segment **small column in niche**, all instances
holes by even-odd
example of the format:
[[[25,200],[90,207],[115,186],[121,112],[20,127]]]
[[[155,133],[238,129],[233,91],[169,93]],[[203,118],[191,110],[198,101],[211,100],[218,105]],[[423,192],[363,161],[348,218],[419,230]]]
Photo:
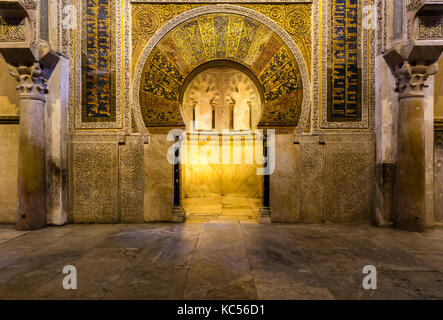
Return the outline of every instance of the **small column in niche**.
[[[184,93],[182,105],[183,109],[183,114],[189,130],[202,133],[209,132],[221,132],[225,130],[241,132],[255,130],[260,117],[262,107],[259,90],[253,81],[245,74],[235,69],[234,68],[213,68],[207,69],[198,74],[189,83]]]
[[[215,130],[215,122],[216,124],[215,120],[216,116],[215,115],[215,105],[211,104],[212,110],[212,130]]]
[[[193,107],[193,113],[194,129],[198,131],[211,131],[215,130],[215,109],[219,99],[219,94],[216,85],[216,81],[210,75],[202,74],[197,77],[197,81],[191,84],[191,89],[190,100]]]
[[[251,130],[251,110],[252,100],[257,99],[257,95],[252,86],[249,78],[245,75],[241,75],[234,80],[231,86],[230,94],[230,98],[233,104],[233,126],[234,130],[239,131],[244,131]]]

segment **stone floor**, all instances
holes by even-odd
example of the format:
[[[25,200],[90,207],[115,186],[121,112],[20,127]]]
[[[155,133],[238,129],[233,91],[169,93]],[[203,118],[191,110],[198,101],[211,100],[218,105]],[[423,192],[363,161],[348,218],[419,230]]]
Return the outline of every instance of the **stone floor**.
[[[183,199],[183,205],[187,213],[186,218],[186,222],[197,222],[195,223],[230,221],[255,222],[257,221],[260,199],[245,197],[221,196],[210,196],[212,197],[188,198]]]
[[[363,225],[267,225],[247,223],[189,223],[183,224],[111,225],[70,225],[62,227],[53,227],[31,232],[18,232],[11,226],[0,226],[0,299],[37,299],[60,298],[89,299],[283,299],[443,299],[443,229],[433,229],[421,234]],[[364,265],[375,265],[378,272],[378,290],[362,289],[363,269]],[[64,265],[75,265],[78,273],[78,289],[67,291],[62,288]]]

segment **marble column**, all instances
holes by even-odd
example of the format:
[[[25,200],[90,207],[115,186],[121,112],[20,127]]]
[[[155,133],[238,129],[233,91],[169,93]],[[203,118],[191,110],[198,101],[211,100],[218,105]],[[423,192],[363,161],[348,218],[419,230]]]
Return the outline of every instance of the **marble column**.
[[[259,214],[258,221],[261,223],[271,223],[270,195],[270,174],[269,169],[270,171],[269,158],[269,148],[268,144],[267,133],[264,129],[263,138],[263,148],[264,164],[263,162],[264,168],[263,182],[262,193],[262,202],[261,206],[259,210]]]
[[[17,230],[30,230],[42,228],[46,225],[46,206],[45,183],[45,166],[46,162],[45,153],[45,116],[44,109],[45,105],[46,81],[43,76],[39,63],[35,63],[31,66],[20,66],[16,68],[11,67],[11,74],[18,80],[18,87],[20,104],[19,149],[18,172],[18,193]]]
[[[394,184],[394,222],[397,227],[408,230],[415,231],[423,231],[426,226],[426,174],[425,151],[425,97],[424,90],[427,78],[437,71],[436,64],[427,64],[423,61],[418,61],[413,63],[406,61],[394,69],[394,74],[396,78],[399,95],[398,126],[398,146],[396,166],[396,174]]]
[[[185,218],[186,212],[182,204],[181,199],[181,170],[180,155],[181,141],[179,136],[175,136],[174,154],[173,177],[174,180],[173,185],[173,205],[172,222],[183,222]]]

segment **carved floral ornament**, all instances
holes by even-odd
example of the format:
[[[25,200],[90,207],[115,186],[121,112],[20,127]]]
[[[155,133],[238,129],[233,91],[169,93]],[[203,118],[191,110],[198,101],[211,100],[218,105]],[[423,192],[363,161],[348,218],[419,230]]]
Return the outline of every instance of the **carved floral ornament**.
[[[44,94],[49,92],[46,85],[47,79],[44,78],[42,70],[38,62],[30,66],[24,66],[14,67],[10,66],[10,74],[15,77],[18,82],[17,90],[18,90],[20,94],[20,98],[24,98],[29,97],[35,98],[40,96],[40,99],[44,99]]]
[[[411,65],[407,60],[402,66],[397,67],[394,71],[394,75],[396,78],[396,91],[400,93],[401,96],[412,96],[416,95],[419,96],[423,95],[423,88],[428,87],[427,80],[429,76],[435,74],[438,70],[437,62],[428,66],[424,64]]]

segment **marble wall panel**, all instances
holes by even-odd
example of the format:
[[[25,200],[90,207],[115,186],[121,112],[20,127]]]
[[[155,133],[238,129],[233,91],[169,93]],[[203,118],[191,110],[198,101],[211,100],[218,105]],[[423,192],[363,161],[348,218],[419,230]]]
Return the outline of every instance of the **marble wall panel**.
[[[206,197],[218,195],[223,195],[223,178],[224,174],[223,165],[212,164],[202,165],[195,164],[195,165],[190,164],[184,166],[183,175],[183,197],[185,198]]]
[[[0,117],[5,116],[18,116],[18,93],[16,89],[17,84],[9,73],[8,66],[4,60],[2,56],[0,56],[0,84],[1,82],[0,91]]]
[[[45,115],[46,164],[47,212],[47,224],[62,225],[67,222],[68,201],[67,168],[67,117],[68,95],[70,90],[68,77],[69,69],[69,62],[65,57],[60,57],[60,60],[50,78],[48,82],[48,89],[50,93],[46,96]]]
[[[293,142],[293,134],[277,134],[275,138],[275,171],[271,176],[270,182],[271,214],[272,222],[293,223],[299,221],[300,217],[300,150],[299,146],[295,146]]]
[[[424,100],[424,122],[425,158],[425,208],[426,216],[425,220],[428,227],[432,227],[435,223],[434,206],[434,160],[434,102],[434,90],[435,78],[431,77],[428,82],[428,86],[424,90],[425,99]]]
[[[17,205],[17,186],[18,152],[18,137],[19,125],[0,125],[0,202],[0,223],[13,223],[16,221]]]
[[[435,115],[435,118],[443,119],[443,67],[443,57],[439,59],[438,66],[439,72],[434,76],[435,82],[434,91],[435,107],[434,111]]]
[[[220,137],[215,137],[206,142],[202,137],[197,148],[193,149],[189,141],[187,152],[187,162],[182,166],[183,182],[183,197],[188,198],[221,195],[244,197],[260,198],[261,192],[261,177],[257,175],[257,171],[258,165],[255,159],[256,154],[262,155],[262,150],[261,141],[248,140],[247,142],[238,140],[238,137],[235,138],[237,142],[233,142],[234,137],[225,137],[226,144],[222,144]],[[231,158],[223,160],[228,154]]]
[[[3,58],[0,55],[0,147],[0,222],[14,223],[16,219],[17,205],[17,178],[18,156],[18,105],[18,95],[16,89],[17,84],[9,74],[8,67]],[[2,124],[2,122],[7,123],[6,119],[16,119],[8,124]]]
[[[144,206],[144,218],[146,222],[163,221],[169,221],[172,219],[173,199],[173,166],[168,162],[167,155],[168,150],[173,142],[168,142],[166,134],[152,134],[150,137],[150,143],[144,146],[144,173],[145,177]]]

